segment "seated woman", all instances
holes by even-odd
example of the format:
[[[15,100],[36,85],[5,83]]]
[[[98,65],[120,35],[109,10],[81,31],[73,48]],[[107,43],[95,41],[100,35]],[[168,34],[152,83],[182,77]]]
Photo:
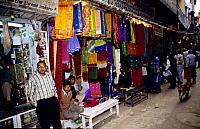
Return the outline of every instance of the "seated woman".
[[[82,106],[80,106],[80,104],[78,100],[76,99],[72,99],[72,96],[71,85],[70,81],[67,81],[63,83],[62,95],[61,104],[61,117],[62,121],[64,119],[70,119],[74,120],[78,119],[80,113],[84,111],[82,110],[84,110]]]
[[[86,83],[82,82],[81,81],[81,76],[78,76],[76,79],[76,83],[75,88],[77,95],[76,94],[76,99],[77,99],[81,102],[83,102],[88,98],[86,93],[87,91],[88,89],[89,91],[89,84],[85,82]]]

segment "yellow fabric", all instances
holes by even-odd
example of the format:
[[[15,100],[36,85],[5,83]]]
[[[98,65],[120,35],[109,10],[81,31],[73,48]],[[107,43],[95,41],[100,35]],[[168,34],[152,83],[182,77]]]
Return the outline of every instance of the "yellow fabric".
[[[90,21],[91,11],[91,7],[88,5],[87,5],[83,7],[83,11],[82,14],[83,12],[84,25],[83,32],[83,36],[88,36],[90,31]]]
[[[66,2],[59,2],[58,14],[55,18],[55,26],[53,28],[52,33],[52,37],[56,39],[60,39],[73,38],[74,34],[73,29],[73,4],[70,3],[65,1]]]
[[[97,64],[97,53],[88,53],[88,64]]]
[[[112,29],[112,24],[111,13],[106,13],[106,29],[107,31],[106,32],[107,38],[113,38],[111,37]]]
[[[135,21],[131,20],[130,23],[131,35],[131,41],[132,43],[136,43],[135,39],[135,35],[133,26],[133,22]]]
[[[107,41],[105,41],[101,39],[97,40],[95,40],[95,47],[101,46],[107,43],[105,42]]]
[[[89,35],[93,37],[96,35],[96,10],[97,9],[93,8],[89,11],[91,11],[90,20],[90,30]]]

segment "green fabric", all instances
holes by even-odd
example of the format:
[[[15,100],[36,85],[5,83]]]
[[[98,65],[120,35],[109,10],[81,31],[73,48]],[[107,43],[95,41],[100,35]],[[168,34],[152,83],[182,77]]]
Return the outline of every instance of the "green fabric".
[[[107,41],[101,40],[96,40],[95,43],[95,47],[101,46],[107,43],[105,42]]]
[[[95,46],[95,40],[92,40],[88,41],[87,45],[89,46],[87,47],[89,52],[91,53],[95,53],[95,49],[94,44]]]
[[[98,68],[96,67],[88,67],[88,78],[90,81],[93,80],[97,80],[98,78]]]
[[[122,44],[122,53],[125,57],[127,55],[126,52],[126,45],[124,41]]]
[[[87,47],[82,47],[82,64],[87,64],[88,62],[88,51]]]

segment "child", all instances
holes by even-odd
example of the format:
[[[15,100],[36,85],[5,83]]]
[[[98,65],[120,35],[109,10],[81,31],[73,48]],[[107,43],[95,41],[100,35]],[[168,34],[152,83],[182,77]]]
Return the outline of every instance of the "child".
[[[69,119],[76,120],[81,112],[83,112],[83,107],[79,106],[79,101],[76,99],[72,99],[72,96],[71,85],[70,81],[67,81],[63,83],[62,97],[61,102],[61,119]]]

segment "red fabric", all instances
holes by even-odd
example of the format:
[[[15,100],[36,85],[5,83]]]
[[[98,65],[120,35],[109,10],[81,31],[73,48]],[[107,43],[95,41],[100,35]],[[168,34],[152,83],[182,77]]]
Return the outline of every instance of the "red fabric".
[[[139,24],[138,26],[137,24],[137,31],[138,35],[137,33],[138,46],[139,44],[137,51],[137,55],[144,55],[145,49],[144,36],[144,25],[143,24]]]
[[[62,69],[69,70],[71,67],[71,65],[70,62],[71,64],[70,60],[70,56],[68,50],[67,52],[67,48],[68,42],[67,42],[63,40],[62,43]]]
[[[82,65],[82,77],[84,82],[87,82],[88,80],[88,76],[87,65]]]
[[[56,66],[55,81],[57,91],[59,103],[61,98],[62,84],[62,41],[60,40],[58,40],[57,49],[58,50],[57,53]]]
[[[127,43],[126,46],[127,51],[127,55],[137,55],[138,47],[139,46],[135,43]]]
[[[76,53],[74,55],[74,62],[75,72],[76,76],[82,75],[81,74],[81,57],[80,52]]]
[[[98,72],[98,76],[99,78],[103,78],[107,77],[107,71],[108,73],[107,68],[99,68]]]
[[[50,68],[52,74],[54,70],[54,54],[53,45],[53,41],[49,42],[49,54]]]
[[[142,72],[142,68],[141,67],[137,69],[131,69],[131,79],[133,83],[133,86],[136,88],[140,88],[142,86],[143,82]]]
[[[93,107],[97,105],[98,105],[98,103],[97,99],[92,99],[87,102],[83,103],[84,107]]]
[[[97,60],[98,62],[107,61],[107,51],[101,51],[103,52],[98,52],[97,55]]]

